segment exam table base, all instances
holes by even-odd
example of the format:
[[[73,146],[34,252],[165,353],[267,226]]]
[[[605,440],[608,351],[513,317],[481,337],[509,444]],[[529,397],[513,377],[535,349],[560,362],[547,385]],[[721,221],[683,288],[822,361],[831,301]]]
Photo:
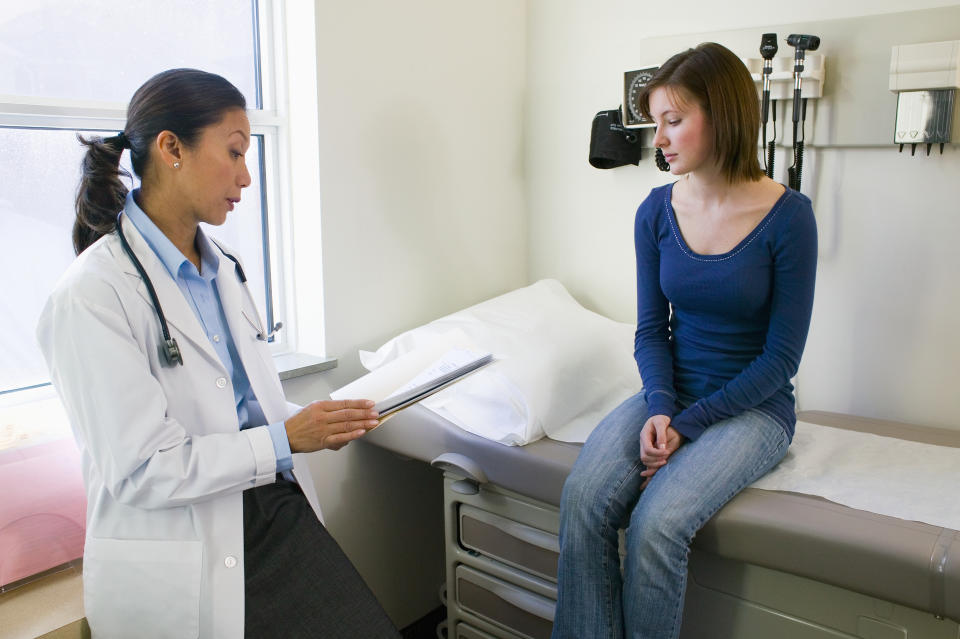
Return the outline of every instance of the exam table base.
[[[770,639],[955,639],[960,637],[960,626],[952,620],[939,620],[928,612],[920,611],[798,576],[716,556],[695,550],[691,556],[684,622],[680,639]]]
[[[549,637],[556,598],[555,561],[558,511],[556,507],[490,484],[478,485],[474,494],[463,494],[464,486],[459,477],[447,473],[444,479],[445,532],[447,580],[448,636],[464,639],[539,639]],[[960,626],[952,620],[939,620],[931,614],[810,579],[733,560],[695,549],[691,556],[682,639],[959,639]]]

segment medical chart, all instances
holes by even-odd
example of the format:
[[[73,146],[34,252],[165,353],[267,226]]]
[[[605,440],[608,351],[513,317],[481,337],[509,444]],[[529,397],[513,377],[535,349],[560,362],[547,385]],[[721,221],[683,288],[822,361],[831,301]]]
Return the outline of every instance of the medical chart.
[[[493,356],[464,349],[451,349],[412,380],[380,402],[375,407],[381,416],[381,421],[391,414],[425,399],[443,390],[493,362]]]

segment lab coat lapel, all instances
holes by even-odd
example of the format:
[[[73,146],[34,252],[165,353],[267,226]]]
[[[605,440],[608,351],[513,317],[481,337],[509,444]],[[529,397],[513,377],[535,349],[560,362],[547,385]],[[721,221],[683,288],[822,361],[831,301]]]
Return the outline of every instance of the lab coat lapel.
[[[277,392],[276,370],[266,365],[260,350],[265,347],[257,341],[256,334],[266,329],[255,324],[261,321],[251,298],[244,289],[246,284],[241,283],[232,261],[224,257],[221,261],[216,280],[218,290],[226,319],[239,357],[243,365],[252,389],[269,424],[286,418],[286,404],[282,394]]]
[[[170,327],[175,327],[182,335],[188,339],[215,364],[223,368],[223,364],[213,348],[196,315],[190,307],[179,288],[159,259],[133,224],[124,216],[127,223],[123,225],[124,234],[151,281],[162,307],[165,319]],[[122,267],[126,273],[138,280],[137,292],[152,307],[153,303],[145,283],[126,253],[120,248],[120,254]],[[184,357],[184,364],[189,365]]]

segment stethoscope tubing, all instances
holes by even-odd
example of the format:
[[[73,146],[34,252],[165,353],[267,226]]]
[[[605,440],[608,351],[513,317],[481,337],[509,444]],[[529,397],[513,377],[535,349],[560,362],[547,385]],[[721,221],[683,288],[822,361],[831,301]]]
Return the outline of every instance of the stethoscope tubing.
[[[159,320],[164,343],[161,347],[161,352],[169,365],[183,364],[182,355],[175,339],[171,338],[167,322],[154,286],[141,263],[133,251],[123,232],[122,223],[123,211],[118,214],[116,221],[116,229],[123,248],[140,275],[146,287]],[[257,316],[258,321],[256,325],[243,310],[244,317],[257,332],[256,339],[263,341],[269,341],[282,327],[282,322],[278,322],[269,333],[265,333],[259,320],[259,315],[243,269],[236,257],[226,251],[217,242],[212,240],[222,254],[234,263],[236,273]]]
[[[169,332],[167,323],[154,287],[151,280],[146,273],[142,264],[134,253],[122,230],[122,220],[123,212],[118,214],[116,222],[116,229],[122,245],[129,258],[130,258],[145,284],[154,306],[160,322],[163,337],[166,341],[171,339]]]

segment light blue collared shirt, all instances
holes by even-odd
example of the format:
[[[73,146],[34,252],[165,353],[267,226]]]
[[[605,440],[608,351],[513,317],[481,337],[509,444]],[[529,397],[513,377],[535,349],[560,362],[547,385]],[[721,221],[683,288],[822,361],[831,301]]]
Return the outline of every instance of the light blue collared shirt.
[[[225,317],[216,282],[216,278],[223,259],[222,253],[198,227],[197,244],[201,260],[201,271],[181,253],[139,206],[133,196],[137,190],[127,194],[124,212],[144,238],[174,280],[197,317],[207,336],[232,380],[239,427],[241,429],[266,425],[266,418],[254,393],[237,351]],[[266,426],[270,432],[277,460],[277,472],[282,472],[291,480],[293,461],[284,423],[278,422]],[[233,267],[234,263],[227,258],[227,267]]]

